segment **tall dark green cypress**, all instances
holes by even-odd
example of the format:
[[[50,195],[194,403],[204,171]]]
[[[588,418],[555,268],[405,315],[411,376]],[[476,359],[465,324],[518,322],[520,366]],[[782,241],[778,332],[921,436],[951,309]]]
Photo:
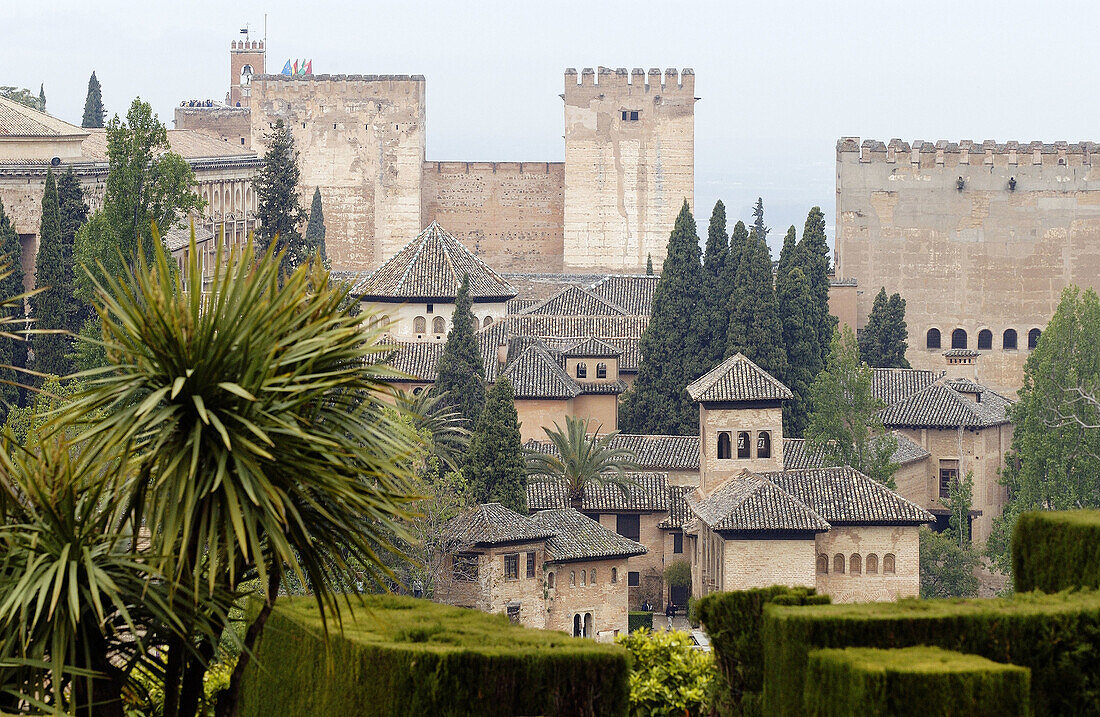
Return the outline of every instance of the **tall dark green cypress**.
[[[791,437],[801,437],[808,426],[811,406],[811,386],[816,375],[813,370],[817,355],[816,335],[812,323],[814,308],[809,282],[801,268],[795,265],[786,273],[781,282],[777,282],[777,296],[783,331],[783,344],[788,364],[784,381],[795,397],[784,405],[784,435]]]
[[[467,422],[467,427],[474,428],[486,402],[486,390],[483,361],[473,327],[475,321],[472,311],[472,302],[470,298],[468,276],[465,276],[457,293],[451,326],[443,352],[437,366],[437,377],[433,391],[439,394],[445,394],[444,402],[457,410]]]
[[[815,206],[809,212],[801,239],[797,246],[796,255],[796,263],[805,273],[810,285],[810,294],[813,300],[812,325],[814,329],[816,347],[814,363],[812,369],[815,377],[825,365],[825,360],[829,353],[837,319],[830,314],[828,302],[830,285],[828,249],[825,230],[825,218],[820,208]]]
[[[755,228],[743,248],[736,276],[734,294],[731,302],[726,356],[740,352],[776,378],[783,380],[787,372],[787,362],[782,340],[782,327],[773,279],[771,255],[765,241],[757,235]]]
[[[770,228],[765,225],[764,220],[764,210],[762,202],[762,198],[758,198],[753,210],[754,221],[753,230],[757,237],[766,243],[768,233],[770,232]]]
[[[42,206],[42,214],[39,235],[39,248],[36,257],[36,288],[42,291],[31,298],[32,316],[34,320],[32,328],[36,330],[64,330],[66,326],[66,308],[72,296],[65,296],[66,276],[60,210],[56,181],[52,169],[48,169]],[[34,369],[42,373],[64,376],[72,372],[70,354],[70,338],[60,333],[35,334],[32,339],[34,354]]]
[[[26,342],[6,337],[0,336],[0,380],[6,383],[0,383],[0,416],[6,419],[9,407],[21,405],[21,392],[19,388],[8,383],[26,383],[27,376],[9,367],[25,368],[27,353]],[[24,293],[24,275],[22,267],[21,243],[17,234],[0,201],[0,260],[6,264],[7,275],[0,279],[0,297],[7,299]],[[9,315],[21,320],[26,316],[21,302],[9,310]],[[22,324],[5,326],[5,331],[12,333],[25,328]]]
[[[463,471],[477,503],[497,502],[521,514],[527,513],[525,460],[513,390],[509,380],[503,377],[494,384],[487,397],[485,405],[472,436],[468,456],[468,462]]]
[[[328,262],[327,251],[325,240],[326,230],[324,218],[321,194],[319,188],[315,188],[308,220],[304,235],[306,250],[309,255],[319,252],[323,262]]]
[[[646,275],[653,275],[654,271],[653,272],[652,254],[647,254]]]
[[[874,368],[910,368],[905,356],[907,346],[907,331],[904,317],[905,301],[896,293],[889,297],[883,286],[875,298],[866,324],[858,339],[861,360]]]
[[[704,354],[707,315],[703,309],[703,271],[695,221],[685,200],[670,236],[667,255],[654,296],[651,320],[640,341],[641,362],[636,383],[624,396],[620,408],[620,425],[628,433],[694,435],[698,430],[697,407],[687,394],[686,386],[711,368]]]
[[[44,83],[40,83],[40,91],[38,99],[37,107],[39,111],[44,112],[46,111],[46,97],[44,91]]]
[[[887,324],[887,328],[884,354],[886,362],[892,367],[905,368],[911,368],[905,356],[908,345],[908,337],[907,324],[905,319],[906,301],[896,292],[889,297],[888,310],[889,320]]]
[[[729,241],[726,231],[726,215],[724,203],[720,200],[715,203],[710,220],[703,264],[704,276],[704,301],[703,310],[708,313],[707,342],[708,346],[707,355],[708,361],[715,365],[722,360],[726,348],[729,317],[728,310],[729,296],[731,287],[725,283],[724,273],[729,253]]]
[[[307,256],[302,236],[299,229],[304,213],[300,205],[297,189],[300,177],[300,169],[298,165],[298,153],[289,127],[278,119],[266,137],[268,147],[263,160],[263,167],[252,182],[257,198],[257,216],[261,223],[256,232],[257,244],[262,251],[275,242],[275,252],[284,252],[283,265],[288,274],[302,264]]]
[[[84,304],[74,297],[74,248],[76,233],[87,220],[88,210],[81,184],[70,166],[68,170],[58,181],[58,191],[62,245],[62,258],[64,277],[63,290],[65,298],[65,328],[74,334],[78,333],[85,320],[89,317]]]
[[[105,120],[106,114],[103,104],[101,90],[101,86],[93,70],[89,80],[82,123],[82,128],[103,128]]]
[[[795,266],[797,249],[797,232],[795,226],[791,225],[787,230],[781,250],[777,268],[776,280],[777,288],[783,283],[789,274],[790,270]]]

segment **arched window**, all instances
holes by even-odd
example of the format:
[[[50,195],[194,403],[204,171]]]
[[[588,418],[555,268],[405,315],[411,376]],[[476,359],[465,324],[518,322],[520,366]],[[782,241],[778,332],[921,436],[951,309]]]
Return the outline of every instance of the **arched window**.
[[[833,565],[833,572],[837,574],[843,574],[845,571],[845,557],[839,553],[834,556]]]
[[[818,574],[828,574],[829,557],[825,554],[818,554],[816,562],[816,569]]]
[[[586,572],[587,571],[583,570],[581,571],[580,584],[582,586],[586,586],[587,584],[586,576]]]
[[[862,560],[860,554],[852,554],[849,561],[849,575],[858,575],[862,574]]]
[[[770,434],[766,431],[762,431],[758,433],[757,444],[757,458],[770,458],[771,448]]]
[[[593,624],[593,617],[591,613],[585,613],[584,618],[584,626],[583,637],[594,637]]]
[[[607,365],[603,362],[599,362],[596,366],[596,379],[607,379]]]
[[[1006,329],[1003,334],[1002,347],[1005,350],[1016,350],[1018,346],[1017,332],[1013,329]]]
[[[951,349],[968,349],[968,340],[966,330],[958,328],[952,332],[951,339]]]
[[[611,582],[613,583],[617,583],[617,568],[613,567],[611,569]]]
[[[554,589],[555,585],[555,572],[549,572],[547,579],[547,587],[550,589]]]
[[[440,316],[438,316],[433,319],[433,333],[438,334],[442,334],[446,332],[446,322],[444,318]]]
[[[382,325],[385,329],[389,329],[391,325],[391,319],[389,315],[382,315],[381,320]]]
[[[418,396],[422,394],[424,390],[424,387],[417,386],[419,387],[414,387],[413,392],[413,396]]]
[[[928,330],[926,338],[926,349],[941,349],[941,335],[939,329],[933,328]]]
[[[596,570],[597,569],[593,568],[590,573],[590,577],[589,575],[590,580],[589,581],[591,585],[596,585]]]
[[[579,362],[576,366],[576,377],[579,379],[583,379],[587,378],[587,366],[585,362]]]
[[[867,574],[878,574],[878,558],[876,554],[872,553],[867,556],[865,565]]]
[[[570,577],[569,582],[570,586],[575,586],[576,584],[576,575],[575,571],[570,571]]]
[[[887,554],[883,556],[882,569],[884,574],[895,574],[895,558],[894,554]]]
[[[718,459],[729,459],[732,457],[730,432],[719,432],[718,437]]]
[[[977,346],[978,350],[992,350],[992,332],[987,329],[982,329],[978,335],[978,344]]]
[[[750,440],[749,433],[743,431],[738,433],[737,446],[737,457],[740,459],[746,459],[751,457],[750,452]]]
[[[580,614],[575,614],[574,618],[573,635],[575,637],[582,637],[582,618]]]
[[[1033,328],[1028,333],[1028,349],[1033,350],[1036,348],[1041,336],[1041,330],[1037,328]]]
[[[493,320],[491,316],[486,316],[483,321],[483,327],[487,327],[490,326]]]
[[[421,334],[426,333],[426,321],[425,317],[421,316],[414,317],[414,333]]]

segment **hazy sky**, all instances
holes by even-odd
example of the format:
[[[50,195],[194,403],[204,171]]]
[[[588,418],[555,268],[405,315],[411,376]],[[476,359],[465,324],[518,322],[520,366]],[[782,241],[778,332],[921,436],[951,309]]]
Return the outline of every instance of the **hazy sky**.
[[[224,98],[229,82],[228,45],[247,21],[261,38],[267,12],[268,72],[278,72],[287,58],[313,58],[314,73],[423,74],[427,79],[427,159],[432,160],[563,160],[562,90],[565,67],[693,67],[696,79],[696,206],[702,232],[715,199],[724,199],[731,217],[749,218],[752,201],[762,195],[775,247],[789,223],[801,226],[811,205],[824,208],[831,234],[835,208],[835,142],[841,135],[868,138],[1078,141],[1100,139],[1100,131],[1090,125],[1100,110],[1097,88],[1099,4],[1084,2],[940,2],[820,2],[485,2],[359,2],[324,0],[133,2],[58,0],[36,3],[0,0],[0,85],[45,86],[49,112],[79,125],[90,71],[98,72],[108,113],[123,113],[136,94],[148,100],[170,127],[173,108],[184,98]]]

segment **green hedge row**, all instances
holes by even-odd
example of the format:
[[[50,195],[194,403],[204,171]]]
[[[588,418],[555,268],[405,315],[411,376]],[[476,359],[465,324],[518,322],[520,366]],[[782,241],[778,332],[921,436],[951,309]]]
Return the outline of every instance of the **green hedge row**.
[[[628,613],[628,633],[633,633],[639,629],[645,628],[652,630],[653,626],[653,612],[638,611],[638,612],[632,611]]]
[[[280,599],[270,617],[255,653],[257,660],[246,670],[242,693],[242,716],[294,715],[298,717],[330,717],[340,715],[482,715],[551,714],[627,715],[630,654],[623,648],[570,637],[563,633],[528,629],[510,624],[506,617],[395,596],[368,597],[364,606],[344,611],[342,632],[330,622],[328,645],[322,640],[323,630],[313,598]]]
[[[764,604],[797,605],[827,604],[831,601],[827,595],[819,595],[811,588],[773,586],[766,588],[708,594],[695,603],[696,614],[710,638],[721,677],[716,693],[720,696],[716,707],[719,714],[730,715],[754,714],[760,701],[764,682],[764,654],[762,640]]]
[[[803,714],[809,717],[945,717],[962,714],[971,717],[1008,717],[1027,714],[1030,674],[1027,668],[994,662],[979,656],[952,652],[933,647],[913,647],[897,649],[854,648],[817,650],[809,652],[803,702]]]
[[[1036,593],[1019,594],[1009,599],[977,600],[905,600],[901,602],[800,607],[767,606],[764,620],[765,714],[778,715],[801,715],[809,651],[820,648],[854,646],[888,648],[930,645],[1027,667],[1031,670],[1030,706],[1035,716],[1100,714],[1100,592],[1046,594]]]
[[[1071,511],[1025,512],[1018,517],[1013,533],[1012,546],[1013,571],[1016,590],[1023,592],[1035,590],[1051,593],[1072,588],[1100,588],[1100,510],[1076,510]]]

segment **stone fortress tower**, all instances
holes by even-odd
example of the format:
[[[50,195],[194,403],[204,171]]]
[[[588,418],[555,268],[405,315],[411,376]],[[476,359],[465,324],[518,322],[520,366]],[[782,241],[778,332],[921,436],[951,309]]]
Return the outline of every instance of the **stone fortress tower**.
[[[230,72],[231,82],[227,104],[233,106],[250,107],[251,81],[254,76],[265,74],[265,41],[251,41],[247,40],[241,41],[235,41],[231,43],[230,54]]]

